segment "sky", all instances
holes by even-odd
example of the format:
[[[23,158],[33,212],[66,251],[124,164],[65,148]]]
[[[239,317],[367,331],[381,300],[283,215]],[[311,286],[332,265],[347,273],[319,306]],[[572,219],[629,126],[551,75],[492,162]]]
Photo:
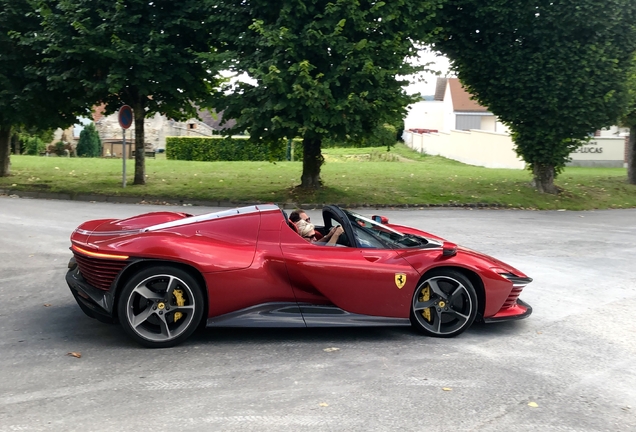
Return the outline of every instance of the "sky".
[[[408,94],[420,93],[422,96],[433,95],[435,94],[436,80],[439,77],[444,77],[449,76],[449,60],[445,57],[437,55],[427,50],[421,50],[418,62],[420,64],[431,63],[429,67],[432,71],[436,71],[440,73],[439,76],[431,72],[408,77],[409,81],[411,81],[411,85],[407,86],[406,90]]]

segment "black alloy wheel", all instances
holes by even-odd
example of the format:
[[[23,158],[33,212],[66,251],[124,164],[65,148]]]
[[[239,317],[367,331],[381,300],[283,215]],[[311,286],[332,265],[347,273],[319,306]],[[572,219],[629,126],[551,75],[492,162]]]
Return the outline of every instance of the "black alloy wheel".
[[[127,282],[118,301],[118,313],[119,319],[125,331],[135,340],[146,347],[155,348],[162,348],[174,346],[184,341],[195,331],[201,322],[204,309],[204,299],[200,285],[190,274],[178,268],[164,265],[147,268],[140,271]]]
[[[464,275],[457,271],[449,269],[433,270],[425,276],[425,280],[418,285],[413,297],[411,311],[411,321],[415,328],[424,334],[435,337],[455,337],[470,327],[475,319],[478,308],[476,292],[472,284]]]

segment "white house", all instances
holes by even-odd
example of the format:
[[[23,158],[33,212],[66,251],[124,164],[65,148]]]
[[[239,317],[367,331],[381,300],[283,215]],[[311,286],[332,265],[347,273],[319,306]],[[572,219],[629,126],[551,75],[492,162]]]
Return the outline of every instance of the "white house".
[[[458,78],[437,78],[434,101],[424,101],[413,104],[409,108],[409,112],[405,120],[405,129],[422,129],[442,131],[448,132],[452,130],[469,130],[473,129],[493,132],[508,133],[508,128],[496,119],[497,117],[475,101],[471,99],[471,95],[464,89]]]
[[[433,155],[439,155],[469,164],[493,168],[502,168],[523,169],[526,165],[514,152],[515,147],[509,133],[509,129],[499,121],[495,115],[473,100],[457,78],[438,78],[435,95],[432,101],[424,101],[411,105],[405,122],[403,138],[406,144],[415,150]],[[630,130],[613,127],[597,131],[593,139],[575,152],[570,154],[570,166],[588,166],[621,167],[625,166],[626,137]]]

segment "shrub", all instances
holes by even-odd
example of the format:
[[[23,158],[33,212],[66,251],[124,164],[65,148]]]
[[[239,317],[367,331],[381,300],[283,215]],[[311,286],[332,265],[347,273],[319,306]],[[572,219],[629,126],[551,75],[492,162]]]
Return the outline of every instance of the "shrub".
[[[63,141],[59,141],[54,144],[54,153],[58,156],[63,157],[61,156],[65,156],[65,144]]]
[[[281,161],[286,160],[286,148],[287,142],[283,140],[271,143],[252,143],[245,137],[228,137],[215,136],[211,137],[166,137],[166,158],[176,160],[209,161]],[[298,160],[298,153],[302,157],[302,144],[298,140],[294,140],[294,160]]]
[[[31,155],[38,155],[46,151],[46,144],[39,137],[33,136],[23,136],[21,142],[22,140],[22,150],[24,154]]]
[[[76,150],[78,156],[83,157],[101,157],[101,141],[98,133],[93,123],[92,123],[85,126],[80,135]]]
[[[325,140],[323,142],[323,147],[327,148],[342,147],[352,147],[356,148],[367,147],[385,147],[388,149],[396,144],[398,131],[396,127],[390,124],[386,123],[377,126],[369,136],[361,139],[351,139],[343,141]]]

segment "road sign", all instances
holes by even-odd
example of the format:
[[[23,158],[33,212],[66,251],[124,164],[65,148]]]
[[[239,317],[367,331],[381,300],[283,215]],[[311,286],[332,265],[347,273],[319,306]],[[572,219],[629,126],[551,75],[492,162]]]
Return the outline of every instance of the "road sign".
[[[122,129],[122,172],[122,187],[126,188],[126,160],[127,156],[126,145],[126,138],[125,131],[132,125],[133,119],[133,115],[131,107],[127,105],[123,105],[119,110],[118,117],[119,123]]]
[[[118,119],[120,125],[122,129],[128,129],[132,125],[133,119],[133,115],[131,107],[127,105],[123,105],[119,110]]]

